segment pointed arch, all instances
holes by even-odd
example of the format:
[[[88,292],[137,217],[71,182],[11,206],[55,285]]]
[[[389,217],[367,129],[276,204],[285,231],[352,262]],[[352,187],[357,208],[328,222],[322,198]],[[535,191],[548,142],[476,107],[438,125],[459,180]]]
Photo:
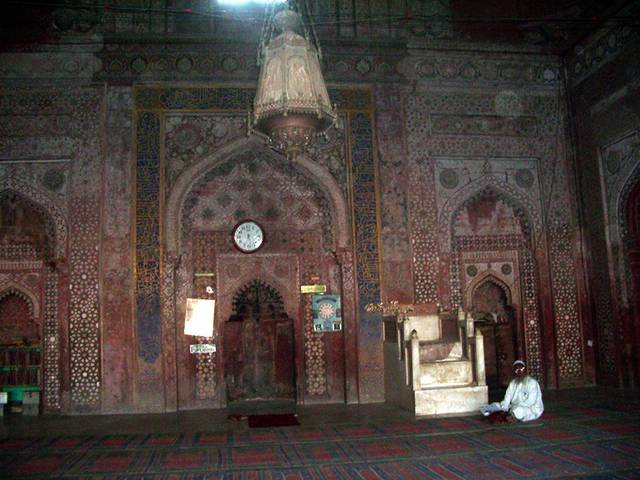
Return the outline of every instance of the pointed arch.
[[[35,319],[39,318],[40,312],[40,304],[35,294],[28,289],[12,281],[0,285],[0,301],[6,297],[13,294],[18,296],[26,302],[33,318]]]
[[[540,237],[542,226],[542,221],[539,203],[532,198],[526,193],[492,175],[488,175],[463,187],[444,204],[440,212],[438,222],[439,234],[442,246],[446,249],[451,248],[452,242],[453,224],[459,213],[467,205],[483,197],[492,195],[503,200],[516,211],[526,228],[532,241]]]
[[[259,279],[255,279],[236,290],[232,300],[234,316],[243,321],[247,315],[257,317],[261,314],[260,308],[267,307],[271,317],[274,319],[280,318],[285,311],[283,298],[278,289],[274,288],[270,283]]]
[[[627,238],[629,234],[629,201],[633,193],[640,184],[640,163],[638,163],[635,168],[631,171],[625,180],[618,196],[617,205],[617,220],[621,237],[623,240]]]
[[[508,304],[513,304],[513,293],[507,281],[499,272],[492,270],[486,270],[475,278],[468,286],[465,293],[465,309],[470,309],[473,303],[473,298],[478,288],[488,282],[492,283],[500,288],[505,294]]]
[[[262,149],[266,155],[275,155],[271,150],[266,148],[262,141],[253,137],[233,141],[217,150],[215,154],[189,167],[180,175],[168,197],[164,226],[165,247],[169,254],[176,254],[180,249],[182,217],[182,208],[190,190],[208,171],[228,159],[256,149]],[[332,206],[336,232],[335,239],[337,249],[348,246],[349,233],[346,201],[337,182],[329,172],[306,155],[299,155],[294,162],[299,167],[301,171],[319,185]]]
[[[23,181],[16,176],[8,176],[0,179],[0,196],[8,194],[14,194],[18,196],[29,205],[42,214],[44,220],[50,227],[52,234],[53,250],[57,259],[64,258],[66,254],[67,237],[68,227],[65,212],[50,196],[28,183]]]

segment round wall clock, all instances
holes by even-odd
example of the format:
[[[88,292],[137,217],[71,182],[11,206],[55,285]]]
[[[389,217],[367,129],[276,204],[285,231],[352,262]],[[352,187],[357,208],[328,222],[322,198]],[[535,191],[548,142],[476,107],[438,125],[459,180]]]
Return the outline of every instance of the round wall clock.
[[[259,224],[253,221],[248,220],[240,222],[236,225],[233,231],[233,237],[234,245],[241,251],[245,253],[251,253],[256,251],[263,245],[264,239],[264,234],[263,230]]]

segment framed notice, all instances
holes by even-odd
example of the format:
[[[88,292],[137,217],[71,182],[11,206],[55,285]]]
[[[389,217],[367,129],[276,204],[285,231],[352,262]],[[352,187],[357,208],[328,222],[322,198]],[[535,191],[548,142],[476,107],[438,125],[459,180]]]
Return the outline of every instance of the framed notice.
[[[215,300],[204,299],[188,298],[186,305],[185,325],[184,334],[189,335],[207,337],[213,337],[214,328]]]
[[[313,329],[314,332],[337,332],[342,330],[341,306],[340,295],[312,295]]]

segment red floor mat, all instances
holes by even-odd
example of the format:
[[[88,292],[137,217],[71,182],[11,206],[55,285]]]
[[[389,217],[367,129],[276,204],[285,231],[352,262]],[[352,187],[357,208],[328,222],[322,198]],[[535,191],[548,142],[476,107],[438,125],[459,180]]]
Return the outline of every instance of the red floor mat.
[[[258,415],[248,415],[248,424],[250,428],[260,428],[279,427],[300,425],[295,414],[262,414]]]

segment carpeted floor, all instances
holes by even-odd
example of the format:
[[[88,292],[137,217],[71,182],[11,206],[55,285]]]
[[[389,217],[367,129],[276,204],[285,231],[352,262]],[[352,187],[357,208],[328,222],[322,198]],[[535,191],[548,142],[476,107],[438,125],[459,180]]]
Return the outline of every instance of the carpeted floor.
[[[531,423],[493,426],[479,416],[379,421],[306,425],[302,414],[300,426],[248,429],[245,422],[232,429],[186,433],[121,434],[21,437],[0,439],[0,478],[105,478],[194,479],[198,478],[243,479],[420,479],[613,478],[623,479],[640,478],[640,402],[601,394],[588,402],[571,400],[548,402],[547,411],[542,419]]]

